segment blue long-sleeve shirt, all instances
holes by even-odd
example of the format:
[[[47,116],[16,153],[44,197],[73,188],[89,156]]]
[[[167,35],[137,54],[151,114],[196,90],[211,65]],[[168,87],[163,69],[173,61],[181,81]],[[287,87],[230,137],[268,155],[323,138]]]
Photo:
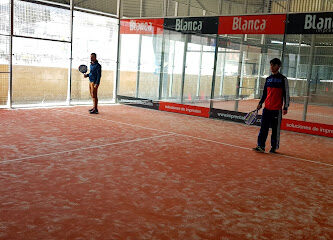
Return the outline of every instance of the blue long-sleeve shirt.
[[[100,83],[101,76],[102,72],[101,66],[98,62],[97,60],[96,62],[92,63],[91,62],[90,69],[89,78],[90,82],[94,82],[92,83],[99,85]]]

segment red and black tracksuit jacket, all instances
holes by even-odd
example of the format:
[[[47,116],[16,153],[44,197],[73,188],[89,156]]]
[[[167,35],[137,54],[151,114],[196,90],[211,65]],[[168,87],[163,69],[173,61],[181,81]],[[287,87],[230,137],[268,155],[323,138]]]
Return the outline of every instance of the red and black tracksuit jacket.
[[[265,103],[261,123],[261,127],[260,132],[258,138],[258,145],[265,149],[265,144],[268,134],[269,129],[271,126],[272,130],[271,143],[272,148],[277,149],[279,148],[280,132],[280,128],[282,117],[282,107],[284,110],[288,110],[289,104],[289,88],[288,81],[286,77],[280,73],[269,75],[266,80],[262,97],[259,104]]]

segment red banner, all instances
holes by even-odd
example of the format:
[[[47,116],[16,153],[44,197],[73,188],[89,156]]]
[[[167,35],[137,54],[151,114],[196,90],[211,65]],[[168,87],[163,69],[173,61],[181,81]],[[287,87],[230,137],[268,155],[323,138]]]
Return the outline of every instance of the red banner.
[[[297,132],[323,136],[329,137],[333,138],[333,125],[329,125],[317,123],[306,122],[294,120],[287,119],[283,119],[282,121],[281,128],[283,130],[285,130]]]
[[[284,34],[285,30],[286,14],[280,14],[278,15],[263,15],[241,16],[232,16],[220,17],[219,22],[219,34]]]
[[[160,102],[159,109],[159,110],[164,111],[180,113],[184,114],[197,116],[209,118],[209,108],[195,106],[180,104],[164,102]]]
[[[120,34],[151,34],[149,35],[161,34],[163,33],[163,29],[164,19],[128,19],[124,20],[121,20],[120,25]]]

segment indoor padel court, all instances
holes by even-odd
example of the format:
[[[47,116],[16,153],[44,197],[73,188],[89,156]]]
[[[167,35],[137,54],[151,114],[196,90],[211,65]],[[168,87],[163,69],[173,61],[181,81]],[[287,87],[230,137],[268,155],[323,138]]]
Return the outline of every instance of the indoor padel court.
[[[332,240],[333,235],[333,0],[79,0],[0,0],[0,240]]]

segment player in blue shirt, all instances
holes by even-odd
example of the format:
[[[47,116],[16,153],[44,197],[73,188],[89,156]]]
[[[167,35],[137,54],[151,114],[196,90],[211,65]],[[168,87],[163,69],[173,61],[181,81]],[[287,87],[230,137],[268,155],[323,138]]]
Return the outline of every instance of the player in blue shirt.
[[[96,53],[91,53],[90,58],[91,58],[90,73],[84,75],[85,78],[89,77],[90,84],[89,82],[89,84],[90,94],[93,100],[93,108],[89,110],[90,114],[98,114],[98,100],[97,93],[100,82],[102,70],[101,71],[101,66],[96,59],[97,57]]]

